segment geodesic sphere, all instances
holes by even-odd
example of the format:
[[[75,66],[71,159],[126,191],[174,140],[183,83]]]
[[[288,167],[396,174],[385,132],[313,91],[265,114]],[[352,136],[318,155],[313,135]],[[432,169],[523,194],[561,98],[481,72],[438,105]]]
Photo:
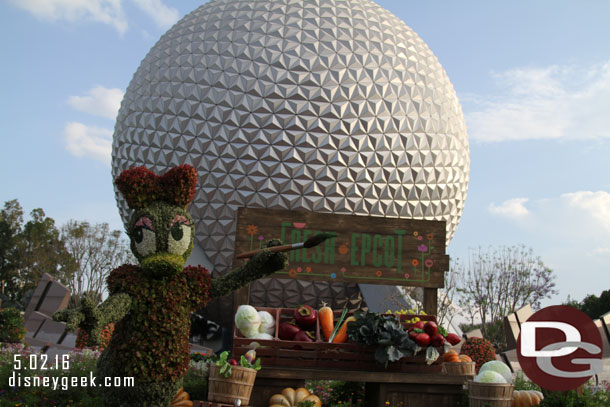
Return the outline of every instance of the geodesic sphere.
[[[233,258],[236,209],[242,206],[447,221],[447,243],[453,235],[465,204],[469,172],[469,146],[462,112],[453,87],[435,56],[417,34],[391,13],[369,0],[215,0],[203,5],[174,25],[146,55],[128,87],[117,119],[113,141],[112,172],[115,177],[126,167],[143,165],[160,174],[177,164],[189,163],[199,171],[198,190],[190,210],[196,222],[196,241],[202,246],[218,273],[225,273]],[[117,200],[124,222],[130,216],[125,202],[117,190]]]

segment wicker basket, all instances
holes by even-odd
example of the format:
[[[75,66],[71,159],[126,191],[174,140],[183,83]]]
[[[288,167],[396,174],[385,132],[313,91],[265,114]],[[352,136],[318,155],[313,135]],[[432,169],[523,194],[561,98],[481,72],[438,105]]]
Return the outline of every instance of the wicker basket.
[[[512,398],[514,387],[512,384],[489,383],[478,383],[470,380],[468,383],[470,407],[512,407]]]
[[[476,362],[443,362],[443,374],[455,376],[475,376],[475,370]]]
[[[210,367],[210,374],[208,382],[208,401],[233,404],[236,399],[240,399],[243,406],[247,404],[248,406],[257,371],[254,369],[246,368],[239,366],[232,366],[232,371],[231,376],[225,377],[219,373],[221,367],[213,364]]]

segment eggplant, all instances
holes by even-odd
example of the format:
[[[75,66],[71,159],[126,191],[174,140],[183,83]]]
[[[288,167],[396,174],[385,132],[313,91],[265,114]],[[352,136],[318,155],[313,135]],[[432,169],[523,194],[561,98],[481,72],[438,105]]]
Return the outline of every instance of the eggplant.
[[[313,342],[315,341],[315,337],[313,333],[309,331],[304,331],[302,330],[296,334],[293,339],[294,341],[309,342]]]
[[[284,340],[293,340],[296,334],[302,330],[299,327],[295,325],[293,321],[288,322],[284,322],[279,325],[278,331],[278,335],[279,339]]]

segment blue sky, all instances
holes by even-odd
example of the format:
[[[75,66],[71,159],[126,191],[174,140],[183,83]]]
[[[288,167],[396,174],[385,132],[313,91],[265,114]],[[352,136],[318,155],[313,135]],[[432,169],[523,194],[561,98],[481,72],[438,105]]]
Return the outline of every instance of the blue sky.
[[[377,0],[380,5],[397,15],[421,36],[441,62],[454,85],[464,111],[470,139],[471,169],[468,196],[461,223],[448,249],[451,256],[466,258],[470,248],[519,244],[530,246],[557,275],[559,294],[544,304],[561,303],[569,294],[576,299],[610,288],[610,40],[610,1],[517,0],[513,2]],[[177,20],[203,3],[193,0],[1,0],[0,5],[0,34],[2,38],[2,98],[0,102],[0,169],[3,175],[0,202],[18,198],[26,211],[40,206],[61,225],[69,219],[109,222],[113,228],[123,228],[114,201],[110,168],[110,148],[114,121],[123,93],[142,59],[155,42]]]

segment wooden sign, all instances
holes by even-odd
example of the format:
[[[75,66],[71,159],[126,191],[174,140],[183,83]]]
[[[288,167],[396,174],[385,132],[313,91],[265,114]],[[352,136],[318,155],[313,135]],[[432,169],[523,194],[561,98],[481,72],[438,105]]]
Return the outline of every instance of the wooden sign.
[[[280,239],[283,244],[292,244],[304,241],[320,232],[331,232],[334,236],[316,247],[288,252],[290,264],[287,269],[273,275],[278,278],[291,278],[307,280],[321,280],[393,285],[417,286],[435,288],[444,287],[444,272],[448,270],[449,258],[445,253],[445,221],[434,221],[317,213],[297,211],[244,208],[239,208],[237,216],[235,255],[258,248],[270,239]],[[244,260],[235,259],[234,264]]]

